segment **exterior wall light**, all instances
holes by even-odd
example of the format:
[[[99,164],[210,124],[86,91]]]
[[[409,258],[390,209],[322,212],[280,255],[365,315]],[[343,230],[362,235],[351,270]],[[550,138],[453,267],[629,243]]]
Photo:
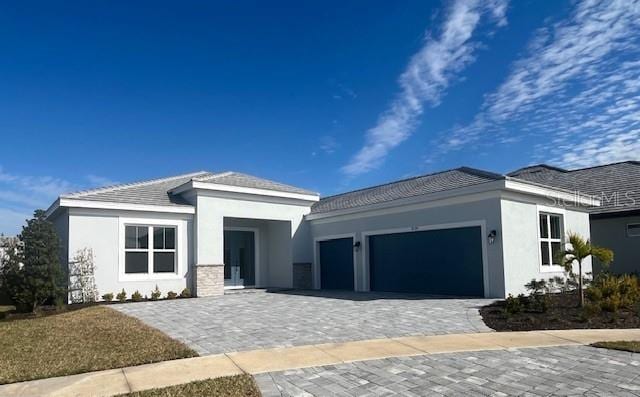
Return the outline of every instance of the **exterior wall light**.
[[[497,235],[497,231],[495,230],[491,230],[488,236],[488,240],[489,244],[494,244]]]

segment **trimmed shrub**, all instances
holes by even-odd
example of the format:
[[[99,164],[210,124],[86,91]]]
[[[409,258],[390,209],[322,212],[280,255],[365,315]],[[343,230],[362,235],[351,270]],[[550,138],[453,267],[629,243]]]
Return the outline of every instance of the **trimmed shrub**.
[[[615,313],[621,308],[633,309],[635,305],[640,302],[640,285],[637,276],[627,275],[617,276],[615,275],[605,274],[598,277],[594,281],[587,289],[586,293],[589,300],[593,303],[599,305],[602,310]]]
[[[582,311],[581,316],[584,321],[585,321],[592,318],[597,316],[601,313],[602,309],[601,309],[600,305],[592,303],[588,303],[583,307]]]
[[[520,294],[517,298],[509,294],[505,300],[505,309],[506,314],[511,315],[516,314],[522,312],[524,308],[523,305],[523,301],[524,295]]]
[[[131,299],[134,302],[139,302],[143,300],[141,293],[137,290],[132,294]]]
[[[167,299],[175,299],[179,296],[178,295],[176,292],[170,291],[167,294]]]
[[[190,298],[191,296],[191,292],[189,288],[184,288],[180,294],[180,297],[183,298]]]
[[[155,301],[159,299],[162,295],[158,287],[158,285],[156,285],[154,290],[151,293],[151,300]]]
[[[123,288],[122,291],[116,295],[117,300],[120,302],[125,302],[127,298],[127,294]]]
[[[114,294],[112,293],[107,293],[103,295],[102,294],[102,299],[106,302],[111,302],[113,300],[114,296]]]

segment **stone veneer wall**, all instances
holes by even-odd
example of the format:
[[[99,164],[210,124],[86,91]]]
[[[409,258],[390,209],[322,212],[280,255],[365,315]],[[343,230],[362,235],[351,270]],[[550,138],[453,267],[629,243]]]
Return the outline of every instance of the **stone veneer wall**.
[[[313,289],[312,278],[312,263],[293,263],[293,288],[300,289]]]
[[[199,297],[216,296],[224,294],[224,264],[199,264],[195,266],[196,271],[195,274],[195,294]]]

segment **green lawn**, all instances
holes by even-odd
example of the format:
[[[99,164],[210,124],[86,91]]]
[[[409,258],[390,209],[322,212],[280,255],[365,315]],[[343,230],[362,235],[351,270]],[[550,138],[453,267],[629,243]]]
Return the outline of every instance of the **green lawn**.
[[[592,344],[592,346],[602,348],[626,351],[637,353],[640,353],[640,341],[615,341],[613,342],[599,342]]]
[[[239,375],[193,382],[185,384],[157,389],[153,389],[139,392],[135,392],[121,395],[118,397],[217,397],[223,396],[228,397],[258,397],[261,395],[252,377],[248,375]]]
[[[170,338],[156,329],[147,326],[140,321],[103,306],[95,306],[60,314],[37,318],[8,321],[0,321],[0,384],[87,372],[197,356],[197,353],[181,343]]]

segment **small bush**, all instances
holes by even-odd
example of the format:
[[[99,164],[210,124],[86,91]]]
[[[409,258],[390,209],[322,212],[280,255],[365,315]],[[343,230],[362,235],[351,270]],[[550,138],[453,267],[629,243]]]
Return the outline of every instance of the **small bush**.
[[[141,293],[137,290],[132,294],[131,299],[134,302],[139,302],[143,300]]]
[[[167,299],[175,299],[179,296],[178,295],[176,292],[170,291],[167,294]]]
[[[606,274],[598,277],[594,281],[587,289],[586,293],[589,301],[600,306],[602,310],[615,313],[621,308],[626,308],[631,309],[640,302],[640,286],[637,276],[625,275],[619,276]]]
[[[189,288],[184,288],[180,294],[180,297],[183,298],[190,298],[191,296],[191,292]]]
[[[122,291],[116,295],[117,300],[120,302],[125,302],[127,298],[127,294],[123,288]]]
[[[505,312],[509,315],[517,314],[523,311],[524,307],[523,305],[524,295],[520,294],[518,297],[513,297],[510,293],[505,300]]]
[[[151,300],[155,301],[161,298],[162,295],[160,289],[159,291],[158,285],[156,285],[154,290],[151,293]]]
[[[592,303],[587,303],[582,309],[581,316],[583,320],[584,321],[588,320],[599,315],[600,314],[602,310],[600,306],[600,305]]]
[[[114,294],[112,293],[107,293],[103,295],[102,294],[102,299],[106,302],[111,302],[113,300],[114,296]]]

